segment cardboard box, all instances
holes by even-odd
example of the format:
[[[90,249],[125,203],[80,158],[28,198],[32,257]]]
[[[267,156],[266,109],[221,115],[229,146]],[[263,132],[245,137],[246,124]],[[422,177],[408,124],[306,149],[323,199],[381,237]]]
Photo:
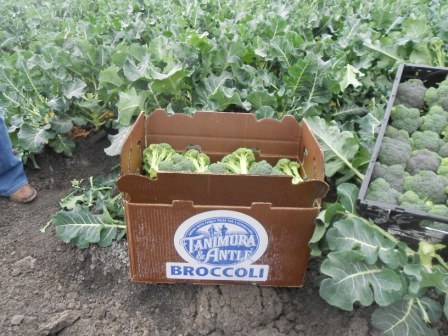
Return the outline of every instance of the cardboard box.
[[[439,243],[448,244],[448,231],[444,230],[427,227],[421,225],[422,221],[430,221],[448,224],[448,218],[431,214],[411,208],[367,199],[365,198],[369,184],[372,180],[372,175],[378,155],[387,127],[390,122],[390,117],[400,83],[405,82],[410,79],[421,79],[426,87],[435,87],[447,78],[448,74],[448,68],[423,66],[419,65],[405,64],[401,64],[397,71],[386,110],[372,155],[363,181],[360,190],[357,202],[357,208],[360,213],[366,217],[371,219],[377,224],[388,230],[389,232],[410,244],[411,246],[416,247],[420,241],[425,240],[434,243]]]
[[[324,181],[324,158],[318,143],[305,123],[300,124],[290,115],[279,121],[272,119],[256,120],[253,114],[220,112],[197,112],[193,117],[182,114],[168,115],[162,110],[156,110],[147,117],[143,113],[139,116],[122,148],[121,161],[122,175],[117,183],[119,190],[125,193],[125,207],[130,264],[131,281],[139,282],[162,283],[187,282],[205,284],[221,284],[250,283],[269,286],[303,286],[309,254],[308,243],[313,233],[321,201],[328,191],[328,186]],[[257,160],[266,160],[274,165],[280,158],[285,157],[302,162],[307,181],[294,186],[289,176],[263,176],[160,172],[154,181],[142,175],[142,150],[152,143],[169,143],[176,151],[181,152],[192,145],[199,146],[214,162],[240,147],[255,148]]]

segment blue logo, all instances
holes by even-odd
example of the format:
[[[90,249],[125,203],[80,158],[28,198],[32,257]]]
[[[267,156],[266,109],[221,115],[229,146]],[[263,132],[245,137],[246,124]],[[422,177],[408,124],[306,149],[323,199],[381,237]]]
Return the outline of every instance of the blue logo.
[[[220,217],[211,217],[200,220],[189,227],[186,231],[181,239],[180,244],[186,253],[198,263],[214,266],[235,265],[250,261],[260,246],[260,237],[257,231],[250,224],[243,220],[233,217],[224,216]]]
[[[264,227],[254,218],[243,213],[229,210],[213,210],[197,214],[184,221],[177,229],[174,236],[174,245],[177,252],[186,262],[166,262],[166,277],[172,279],[209,280],[244,281],[267,281],[269,274],[269,265],[252,264],[264,255],[268,245],[268,236]]]

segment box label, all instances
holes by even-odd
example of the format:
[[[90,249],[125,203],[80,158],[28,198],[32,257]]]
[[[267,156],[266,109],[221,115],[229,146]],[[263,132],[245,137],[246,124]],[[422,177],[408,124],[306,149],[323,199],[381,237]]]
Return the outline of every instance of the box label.
[[[269,269],[269,265],[251,265],[265,253],[268,243],[268,235],[263,226],[255,219],[245,214],[239,212],[226,210],[217,210],[201,213],[190,218],[180,225],[174,236],[174,246],[179,254],[187,263],[179,263],[167,262],[166,267],[167,278],[184,279],[266,281]]]

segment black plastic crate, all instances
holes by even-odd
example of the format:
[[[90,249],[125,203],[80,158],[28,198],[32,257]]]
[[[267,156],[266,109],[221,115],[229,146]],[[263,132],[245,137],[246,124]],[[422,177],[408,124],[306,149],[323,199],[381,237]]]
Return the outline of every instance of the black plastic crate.
[[[418,79],[422,80],[426,87],[433,87],[445,80],[448,74],[448,68],[422,66],[417,65],[401,64],[397,71],[390,97],[373,152],[363,181],[360,190],[357,202],[357,208],[359,213],[369,218],[395,236],[415,246],[419,241],[424,240],[434,243],[448,244],[448,231],[427,227],[420,226],[421,220],[428,220],[436,222],[448,224],[448,217],[443,217],[434,215],[414,209],[365,199],[366,193],[371,180],[374,167],[390,117],[391,111],[394,104],[397,91],[399,84],[410,79]]]

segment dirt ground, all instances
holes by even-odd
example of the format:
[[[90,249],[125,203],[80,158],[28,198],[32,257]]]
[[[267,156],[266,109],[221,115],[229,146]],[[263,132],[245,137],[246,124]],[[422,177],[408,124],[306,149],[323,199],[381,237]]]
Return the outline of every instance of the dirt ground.
[[[70,180],[106,174],[118,159],[105,156],[103,149],[108,144],[106,138],[94,143],[90,140],[78,140],[78,148],[73,158],[66,158],[48,151],[37,157],[41,170],[27,169],[30,181],[39,191],[39,196],[32,204],[26,205],[13,204],[5,198],[0,198],[0,335],[96,335],[172,335],[176,336],[197,335],[208,335],[212,336],[233,335],[275,336],[334,335],[355,336],[380,335],[369,326],[370,315],[374,307],[357,309],[352,312],[346,312],[330,306],[319,297],[317,285],[319,260],[311,259],[304,288],[268,288],[249,285],[239,286],[203,286],[182,284],[168,285],[131,283],[128,279],[127,248],[125,240],[106,248],[94,246],[84,250],[80,250],[57,239],[53,229],[43,233],[39,231],[58,209],[58,201],[70,190]]]

